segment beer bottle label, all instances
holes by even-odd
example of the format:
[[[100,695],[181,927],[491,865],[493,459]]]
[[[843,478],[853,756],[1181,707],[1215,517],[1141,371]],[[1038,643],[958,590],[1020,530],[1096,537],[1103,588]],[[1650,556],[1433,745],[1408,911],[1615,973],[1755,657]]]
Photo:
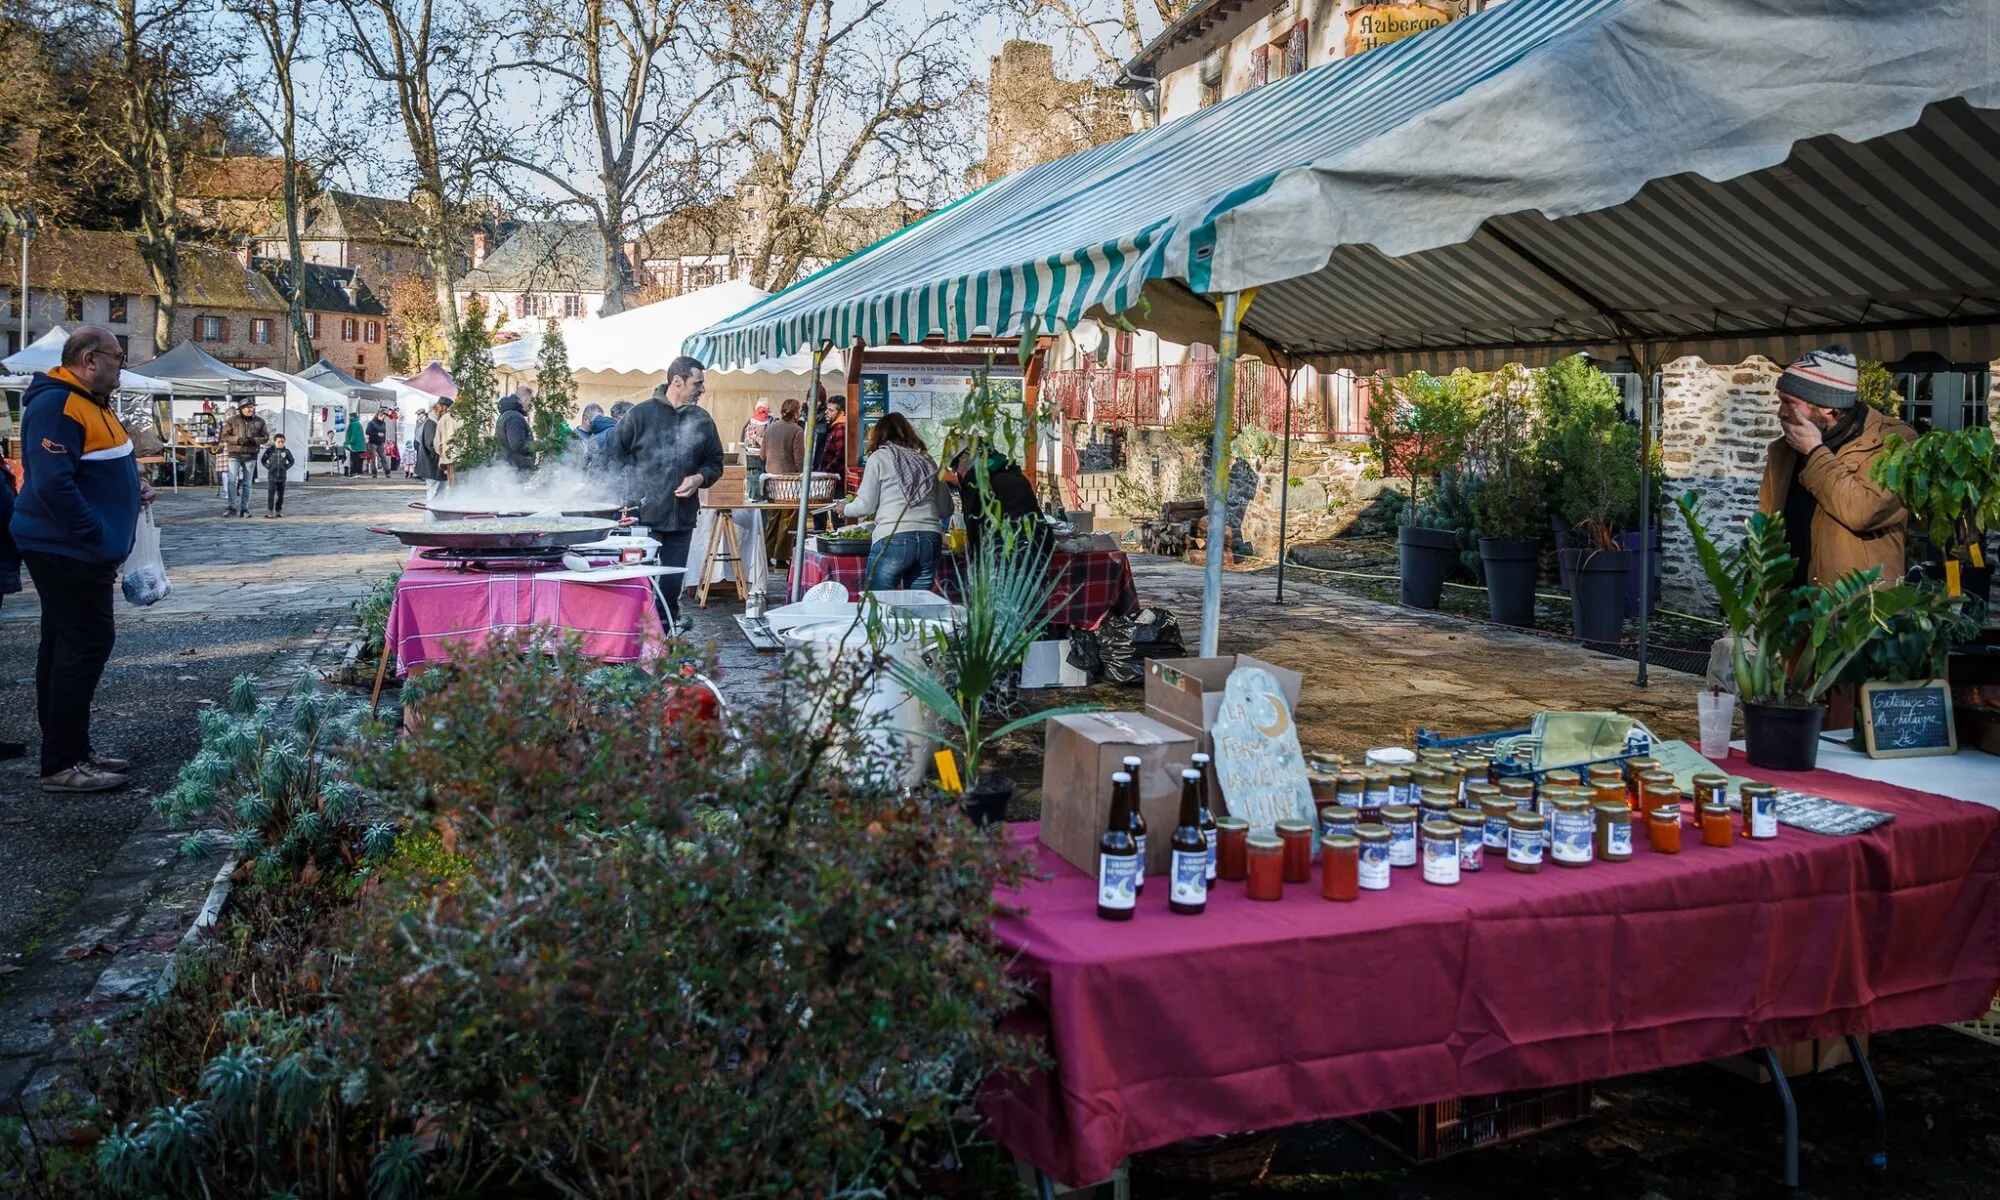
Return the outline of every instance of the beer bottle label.
[[[1109,855],[1101,853],[1099,857],[1098,883],[1100,906],[1114,909],[1131,909],[1136,906],[1137,890],[1141,860],[1135,855]]]
[[[1208,855],[1201,851],[1184,851],[1176,849],[1172,852],[1170,898],[1174,903],[1194,905],[1204,904],[1207,896],[1206,873]]]
[[[1207,847],[1204,877],[1205,882],[1212,883],[1216,878],[1216,854],[1217,832],[1214,828],[1203,830]]]

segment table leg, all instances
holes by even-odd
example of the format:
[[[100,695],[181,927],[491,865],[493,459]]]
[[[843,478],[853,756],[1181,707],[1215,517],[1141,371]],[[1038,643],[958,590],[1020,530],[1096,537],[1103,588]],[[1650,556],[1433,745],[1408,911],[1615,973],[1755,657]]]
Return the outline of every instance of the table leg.
[[[714,510],[711,514],[710,536],[707,542],[697,590],[698,607],[707,608],[711,584],[710,576],[716,557],[720,522],[730,519],[724,510]]]
[[[389,638],[385,629],[384,642],[373,684],[369,714],[371,718],[375,716],[379,702],[379,697],[383,689],[389,655]]]
[[[1858,1037],[1850,1034],[1845,1037],[1846,1045],[1859,1068],[1870,1096],[1875,1118],[1874,1147],[1868,1161],[1871,1168],[1878,1171],[1886,1171],[1886,1157],[1887,1135],[1885,1098],[1871,1064]]]
[[[720,514],[722,519],[726,548],[739,599],[748,601],[749,593],[747,578],[747,565],[741,553],[741,541],[738,535],[733,511],[725,511]]]
[[[1784,1182],[1787,1188],[1797,1189],[1799,1183],[1798,1166],[1799,1144],[1797,1107],[1785,1073],[1771,1047],[1764,1047],[1759,1050],[1765,1066],[1770,1073],[1782,1107],[1785,1125],[1784,1164]]]

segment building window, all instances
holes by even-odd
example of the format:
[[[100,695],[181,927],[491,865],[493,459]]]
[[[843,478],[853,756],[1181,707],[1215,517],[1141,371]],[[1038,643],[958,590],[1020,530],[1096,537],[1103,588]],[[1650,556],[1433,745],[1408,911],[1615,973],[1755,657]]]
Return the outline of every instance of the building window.
[[[516,296],[514,308],[516,317],[542,317],[548,314],[548,296],[538,293],[521,293]]]
[[[272,321],[267,318],[253,318],[250,322],[250,339],[253,344],[270,344],[272,335]]]
[[[1284,43],[1284,76],[1288,77],[1301,73],[1307,69],[1308,26],[1306,21],[1302,20],[1294,25]]]
[[[379,321],[372,320],[366,323],[365,340],[368,344],[379,344],[381,336],[381,325]]]
[[[1200,61],[1197,70],[1200,92],[1199,107],[1206,108],[1220,102],[1223,97],[1223,86],[1225,74],[1225,56],[1222,48],[1218,47]]]
[[[19,352],[20,348],[19,335],[19,329],[6,331],[7,343],[7,354],[11,356]]]
[[[128,335],[120,334],[114,336],[117,343],[122,354],[129,355],[130,347]]]
[[[320,335],[320,319],[318,313],[308,313],[306,316],[309,338],[316,341]]]
[[[342,318],[340,328],[340,340],[344,342],[353,342],[357,340],[357,321],[352,318]]]
[[[223,318],[214,316],[198,316],[195,321],[195,337],[197,341],[220,342],[226,340],[226,322]]]
[[[84,321],[84,298],[82,293],[78,291],[69,291],[64,295],[65,311],[65,320],[74,323]]]
[[[1990,372],[1984,364],[1953,364],[1931,354],[1889,366],[1894,387],[1904,398],[1902,419],[1920,433],[1935,429],[1950,431],[1989,425]]]
[[[1270,46],[1256,47],[1252,54],[1249,87],[1253,89],[1260,87],[1269,82],[1271,75],[1270,69],[1272,54]]]
[[[356,379],[363,382],[367,381],[368,370],[365,361],[365,355],[357,355],[357,357],[353,374]]]
[[[114,293],[108,297],[108,322],[115,324],[129,323],[129,299],[127,295]]]
[[[584,298],[578,294],[565,294],[561,299],[561,315],[565,318],[578,318],[584,316]]]

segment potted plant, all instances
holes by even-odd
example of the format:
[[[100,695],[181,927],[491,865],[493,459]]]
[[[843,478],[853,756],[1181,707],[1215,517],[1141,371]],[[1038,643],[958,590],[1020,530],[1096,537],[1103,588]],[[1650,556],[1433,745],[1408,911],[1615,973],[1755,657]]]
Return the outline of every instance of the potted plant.
[[[1937,559],[1928,573],[1942,579],[1948,562],[1957,561],[1963,590],[1985,604],[1990,596],[1992,565],[1984,550],[1985,532],[2000,525],[2000,452],[1990,428],[1976,427],[1955,431],[1932,430],[1913,440],[1892,433],[1885,439],[1885,450],[1871,466],[1871,477],[1900,500],[1920,525]]]
[[[942,729],[910,731],[937,743],[955,755],[965,807],[977,825],[1001,822],[1016,788],[1012,778],[990,770],[991,749],[1010,734],[1053,717],[1097,710],[1097,705],[1077,705],[1041,711],[989,728],[984,719],[983,705],[992,689],[1020,664],[1048,627],[1049,566],[1054,544],[1004,517],[990,485],[987,447],[1005,444],[1015,421],[994,394],[987,370],[981,370],[950,428],[952,443],[969,449],[979,495],[987,498],[981,538],[958,563],[962,616],[953,628],[933,630],[927,665],[891,656],[886,663],[893,678],[935,716]]]
[[[1538,457],[1548,465],[1551,509],[1563,524],[1558,554],[1565,585],[1571,594],[1573,633],[1587,641],[1614,642],[1622,639],[1624,618],[1637,605],[1628,603],[1635,553],[1642,475],[1640,432],[1622,417],[1620,395],[1607,377],[1579,355],[1557,362],[1537,375]],[[1645,580],[1637,593],[1650,606],[1651,584]]]
[[[1406,521],[1399,529],[1401,602],[1416,607],[1437,608],[1444,580],[1458,554],[1457,530],[1419,527],[1420,487],[1428,480],[1434,487],[1440,475],[1462,459],[1478,413],[1477,397],[1485,392],[1486,378],[1463,371],[1442,379],[1418,372],[1404,378],[1379,380],[1370,401],[1371,449],[1383,475],[1407,478],[1410,500],[1404,507]]]
[[[1809,770],[1814,766],[1824,712],[1819,700],[1900,614],[1916,603],[1915,590],[1904,586],[1877,587],[1880,567],[1848,572],[1827,586],[1792,586],[1796,560],[1790,555],[1782,515],[1755,514],[1747,521],[1745,537],[1724,558],[1710,538],[1696,510],[1697,494],[1689,491],[1677,499],[1703,569],[1720,602],[1731,633],[1733,671],[1744,713],[1747,758],[1752,765],[1775,770]]]
[[[1479,555],[1488,597],[1490,618],[1497,623],[1525,627],[1533,625],[1539,558],[1547,521],[1544,499],[1545,473],[1533,442],[1526,382],[1515,370],[1496,373],[1492,396],[1479,427],[1478,457],[1486,480],[1473,501]]]

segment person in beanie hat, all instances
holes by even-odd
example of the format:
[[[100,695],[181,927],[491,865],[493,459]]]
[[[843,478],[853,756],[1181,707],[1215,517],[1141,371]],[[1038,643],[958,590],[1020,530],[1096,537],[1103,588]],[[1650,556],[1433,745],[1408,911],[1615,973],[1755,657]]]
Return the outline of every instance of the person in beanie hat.
[[[1783,516],[1792,555],[1797,562],[1795,584],[1825,585],[1854,569],[1881,566],[1880,583],[1896,582],[1903,576],[1906,512],[1895,496],[1870,479],[1870,469],[1891,433],[1913,438],[1914,430],[1866,405],[1860,398],[1858,361],[1845,345],[1835,344],[1806,355],[1783,370],[1776,384],[1783,437],[1770,445],[1760,489],[1759,511]]]

